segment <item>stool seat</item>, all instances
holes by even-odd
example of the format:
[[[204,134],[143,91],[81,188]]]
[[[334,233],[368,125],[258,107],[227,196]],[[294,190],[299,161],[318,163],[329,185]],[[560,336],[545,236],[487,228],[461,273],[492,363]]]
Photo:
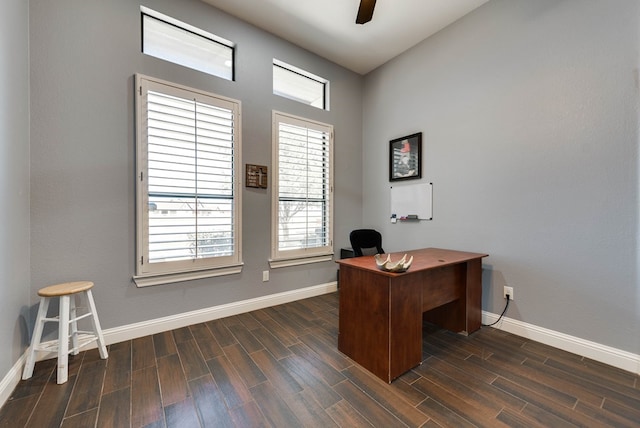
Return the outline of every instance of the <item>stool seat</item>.
[[[101,358],[105,360],[108,356],[103,335],[98,318],[91,290],[94,285],[92,281],[76,281],[63,283],[41,288],[38,292],[40,302],[31,343],[23,373],[22,379],[29,379],[33,374],[36,358],[36,352],[57,352],[57,383],[61,384],[66,382],[68,378],[68,354],[78,355],[79,349],[91,343],[96,342]],[[58,322],[58,337],[56,341],[43,343],[42,338],[45,322]],[[59,315],[55,317],[47,317],[50,300],[59,299]],[[93,327],[92,331],[78,331],[77,321],[84,318],[89,318]],[[76,297],[83,297],[87,304],[87,313],[77,315]],[[71,347],[68,345],[71,340]]]
[[[94,283],[89,281],[78,281],[72,282],[63,283],[42,288],[38,291],[38,295],[42,297],[56,297],[64,295],[68,295],[77,293],[85,291],[91,289],[94,285]]]

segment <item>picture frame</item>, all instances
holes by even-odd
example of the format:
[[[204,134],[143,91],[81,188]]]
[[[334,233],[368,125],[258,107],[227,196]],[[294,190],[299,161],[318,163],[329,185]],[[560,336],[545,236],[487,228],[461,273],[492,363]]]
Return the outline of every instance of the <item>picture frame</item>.
[[[405,180],[418,179],[422,177],[422,132],[394,139],[389,142],[389,182]]]

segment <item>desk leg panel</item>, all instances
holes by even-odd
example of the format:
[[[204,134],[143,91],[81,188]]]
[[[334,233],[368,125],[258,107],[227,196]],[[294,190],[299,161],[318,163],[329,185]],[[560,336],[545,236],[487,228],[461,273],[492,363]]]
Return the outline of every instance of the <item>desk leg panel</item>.
[[[466,298],[466,315],[467,323],[466,330],[469,334],[481,329],[482,313],[481,307],[482,303],[482,266],[481,259],[475,259],[469,261],[466,263],[467,267],[466,289],[467,293]]]
[[[407,274],[393,278],[390,290],[391,295],[390,304],[390,369],[388,382],[393,380],[412,368],[420,364],[422,360],[422,308],[423,290],[419,283],[416,283],[416,275]]]
[[[390,326],[389,317],[389,277],[372,273],[347,266],[342,266],[340,270],[339,326],[338,349],[353,360],[382,379],[389,381],[389,330]]]

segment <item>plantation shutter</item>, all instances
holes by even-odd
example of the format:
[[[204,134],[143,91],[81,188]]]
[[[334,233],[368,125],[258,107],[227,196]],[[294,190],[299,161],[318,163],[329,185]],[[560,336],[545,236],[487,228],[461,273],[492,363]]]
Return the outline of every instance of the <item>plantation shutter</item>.
[[[233,196],[233,111],[191,99],[181,98],[153,91],[148,91],[148,143],[149,263],[231,255],[234,251]]]
[[[278,165],[278,251],[323,249],[331,245],[331,172],[331,127],[294,119],[289,117],[277,121]]]

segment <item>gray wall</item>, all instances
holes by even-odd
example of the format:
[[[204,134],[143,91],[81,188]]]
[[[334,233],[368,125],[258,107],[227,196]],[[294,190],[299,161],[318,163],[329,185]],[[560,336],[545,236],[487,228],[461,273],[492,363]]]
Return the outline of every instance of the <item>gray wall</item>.
[[[508,317],[634,353],[640,353],[640,290],[638,286],[638,123],[638,62],[640,2],[634,0],[606,2],[598,0],[494,0],[365,77],[364,97],[364,224],[382,230],[387,251],[432,246],[490,253],[485,261],[483,309],[497,314],[503,309],[502,289],[505,284],[514,287],[515,300],[509,309]],[[434,221],[393,225],[389,223],[388,140],[419,131],[423,131],[423,182],[434,182]]]
[[[362,77],[259,30],[197,0],[148,0],[143,5],[237,43],[237,81],[230,82],[141,54],[140,49],[140,2],[131,0],[89,1],[63,0],[32,0],[30,4],[31,118],[31,162],[32,302],[39,287],[58,282],[79,279],[94,280],[96,303],[103,328],[110,328],[260,296],[336,281],[336,265],[332,262],[272,270],[270,282],[262,282],[262,271],[269,269],[271,190],[243,189],[243,273],[236,275],[139,289],[132,282],[135,252],[134,161],[134,116],[133,75],[140,73],[238,99],[242,101],[242,162],[271,165],[271,112],[273,108],[335,125],[336,201],[335,211],[337,248],[346,244],[348,232],[361,218],[360,186],[362,174]],[[272,95],[271,66],[274,57],[331,80],[331,110],[327,112]]]
[[[29,287],[29,115],[28,107],[29,91],[28,42],[28,3],[21,0],[8,0],[3,3],[0,15],[0,96],[0,198],[2,202],[0,213],[0,343],[0,381],[22,354],[27,340],[27,329],[25,321],[30,298]]]

